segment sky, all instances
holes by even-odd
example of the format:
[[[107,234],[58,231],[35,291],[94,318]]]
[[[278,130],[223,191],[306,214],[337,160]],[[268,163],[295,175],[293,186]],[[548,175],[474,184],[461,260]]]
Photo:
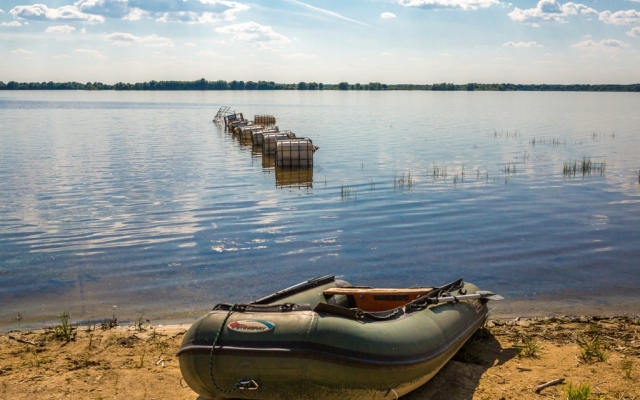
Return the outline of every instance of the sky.
[[[35,3],[23,0],[0,0],[0,81],[68,81],[113,83],[158,80],[264,80],[282,83],[309,82],[336,83],[344,81],[351,83],[428,84],[442,82],[584,84],[613,83],[628,84],[640,82],[640,0],[590,0],[582,2],[566,2],[551,0],[516,0],[511,3],[498,0],[275,0],[266,1],[186,0],[39,0]]]

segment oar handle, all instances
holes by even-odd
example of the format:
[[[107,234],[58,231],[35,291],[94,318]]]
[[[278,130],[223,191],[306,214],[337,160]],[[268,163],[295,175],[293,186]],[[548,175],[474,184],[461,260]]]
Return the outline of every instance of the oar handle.
[[[426,301],[427,304],[437,304],[442,303],[457,302],[463,300],[478,299],[480,298],[494,300],[502,300],[503,297],[491,292],[487,291],[478,291],[477,293],[473,294],[454,296],[453,295],[437,298],[427,298]]]
[[[449,296],[437,298],[427,298],[426,301],[427,304],[436,304],[443,303],[456,302],[462,300],[477,299],[482,297],[482,295],[478,294],[469,294],[467,295],[453,296]]]

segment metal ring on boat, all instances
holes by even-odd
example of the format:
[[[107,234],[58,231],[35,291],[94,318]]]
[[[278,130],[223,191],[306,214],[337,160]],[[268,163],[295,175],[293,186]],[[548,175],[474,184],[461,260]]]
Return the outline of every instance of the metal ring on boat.
[[[399,397],[397,393],[394,389],[389,389],[389,390],[385,395],[385,399],[390,400],[398,400]],[[395,399],[387,399],[387,396],[391,393],[393,393],[395,395]]]

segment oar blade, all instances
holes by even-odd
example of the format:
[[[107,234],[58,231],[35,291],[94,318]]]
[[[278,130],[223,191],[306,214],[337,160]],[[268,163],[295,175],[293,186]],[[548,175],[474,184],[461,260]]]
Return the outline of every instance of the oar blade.
[[[485,299],[500,301],[498,300],[504,300],[504,297],[502,296],[489,291],[484,291],[480,290],[475,293],[482,295],[480,296]]]

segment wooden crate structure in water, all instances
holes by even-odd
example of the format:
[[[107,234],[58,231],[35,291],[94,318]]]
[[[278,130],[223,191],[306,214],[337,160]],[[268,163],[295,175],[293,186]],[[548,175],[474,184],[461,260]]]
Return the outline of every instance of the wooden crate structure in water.
[[[289,187],[298,188],[312,188],[313,178],[313,169],[288,169],[276,168],[276,187],[281,188]]]
[[[224,116],[223,120],[224,124],[227,129],[232,122],[240,121],[244,121],[244,118],[242,113],[233,113],[235,114],[231,114]]]
[[[232,133],[235,134],[239,132],[240,127],[246,126],[250,124],[250,121],[242,120],[236,120],[238,121],[233,121],[228,124],[227,130]]]
[[[255,115],[254,118],[254,123],[257,124],[261,124],[266,126],[271,125],[275,125],[276,123],[276,119],[274,116],[270,115]]]
[[[263,134],[263,145],[262,143],[263,154],[271,154],[276,153],[277,147],[277,141],[286,139],[295,138],[295,133],[287,131],[289,132],[281,132],[267,133]]]
[[[260,148],[263,144],[263,138],[265,134],[272,133],[278,133],[279,131],[278,127],[276,125],[275,127],[257,131],[252,132],[252,142],[254,146],[259,146]]]
[[[262,125],[246,125],[248,126],[244,126],[240,127],[240,131],[239,134],[241,139],[246,140],[252,141],[253,136],[253,132],[263,130],[265,127]]]
[[[306,138],[283,138],[276,141],[276,167],[281,168],[307,169],[313,167],[313,155],[316,149],[310,139]]]

